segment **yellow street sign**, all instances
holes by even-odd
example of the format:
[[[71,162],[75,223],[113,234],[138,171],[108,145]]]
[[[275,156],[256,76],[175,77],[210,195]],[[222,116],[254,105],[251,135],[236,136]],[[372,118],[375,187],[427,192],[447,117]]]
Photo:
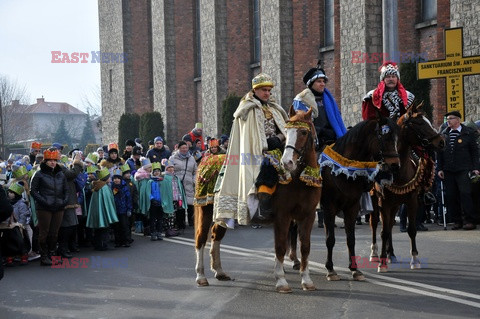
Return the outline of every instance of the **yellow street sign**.
[[[417,79],[429,79],[446,78],[446,84],[447,112],[455,111],[459,111],[464,119],[464,99],[463,76],[476,75],[480,74],[480,56],[463,57],[463,28],[454,28],[444,30],[445,55],[445,59],[417,63]]]

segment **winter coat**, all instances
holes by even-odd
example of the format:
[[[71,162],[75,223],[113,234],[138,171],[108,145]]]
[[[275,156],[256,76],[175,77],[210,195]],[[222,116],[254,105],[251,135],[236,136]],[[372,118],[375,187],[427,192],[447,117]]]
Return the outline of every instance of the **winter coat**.
[[[173,163],[175,171],[175,175],[179,178],[183,185],[187,199],[188,205],[193,205],[194,193],[195,185],[194,187],[195,177],[196,179],[197,164],[194,158],[189,154],[188,154],[186,158],[182,158],[179,151],[177,151],[169,158]]]
[[[150,159],[151,163],[156,162],[161,162],[163,158],[164,159],[168,159],[171,155],[171,152],[164,147],[166,146],[164,146],[159,150],[155,148],[152,149],[147,152],[146,157]]]
[[[43,162],[40,165],[40,170],[35,173],[32,179],[30,188],[31,196],[35,199],[37,212],[39,210],[46,210],[52,212],[62,211],[68,203],[69,195],[66,178],[61,167],[57,164],[53,170]]]
[[[139,199],[137,187],[134,182],[130,179],[124,179],[124,180],[126,184],[129,188],[130,194],[131,195],[132,211],[136,213],[138,210],[138,199]]]
[[[167,172],[162,182],[160,187],[160,191],[162,195],[162,207],[165,214],[174,214],[175,210],[173,198],[173,179],[175,179],[178,186],[178,191],[181,198],[182,202],[181,208],[187,209],[187,205],[185,193],[184,189],[177,175],[171,174]]]
[[[140,160],[136,161],[133,157],[131,157],[125,162],[129,165],[131,174],[133,177],[139,168],[140,169],[142,165],[141,164]]]
[[[152,175],[150,186],[151,184],[151,191],[150,198],[152,207],[153,206],[161,206],[161,200],[162,202],[160,189],[162,181],[157,177],[153,177]]]
[[[21,199],[12,204],[14,211],[14,215],[17,222],[23,224],[21,225],[26,225],[30,223],[31,214],[30,210],[25,202]]]
[[[479,157],[477,141],[477,134],[476,130],[461,124],[462,129],[461,129],[460,133],[454,143],[453,152],[450,143],[450,139],[449,135],[451,130],[448,126],[442,133],[445,138],[446,144],[445,148],[439,152],[437,157],[438,163],[438,171],[445,170],[443,171],[454,172],[465,171],[480,170]]]
[[[150,174],[141,167],[135,174],[134,178],[137,183],[138,195],[139,193],[138,206],[139,206],[138,213],[149,216],[150,204],[151,206],[150,197],[151,190],[150,181]]]
[[[121,183],[118,185],[112,182],[110,184],[114,198],[117,215],[123,215],[128,212],[132,212],[132,199],[129,186],[127,184],[124,180],[121,180]]]
[[[92,181],[92,191],[93,191],[89,207],[89,212],[87,217],[86,226],[93,229],[106,228],[112,224],[118,222],[114,198],[113,194],[110,188],[105,181]]]
[[[61,227],[68,227],[77,225],[78,221],[76,213],[76,208],[81,206],[78,203],[78,199],[76,186],[75,181],[78,175],[83,172],[83,167],[80,161],[74,161],[72,169],[65,168],[67,167],[62,167],[62,170],[67,180],[68,194],[69,192],[67,205],[65,209],[62,222]]]
[[[101,160],[99,166],[103,168],[105,167],[110,170],[111,170],[114,168],[122,166],[125,162],[121,157],[116,158],[118,159],[113,160],[110,158],[105,159]]]

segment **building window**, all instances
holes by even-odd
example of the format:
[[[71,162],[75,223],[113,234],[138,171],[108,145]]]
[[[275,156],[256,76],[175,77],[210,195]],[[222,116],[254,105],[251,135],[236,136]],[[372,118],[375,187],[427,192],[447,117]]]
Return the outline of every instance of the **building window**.
[[[437,17],[437,0],[422,0],[422,21],[426,21],[435,20]]]
[[[200,77],[202,72],[201,65],[201,35],[200,14],[200,0],[196,0],[195,5],[195,46],[196,50],[195,57],[195,77],[199,78]]]
[[[261,43],[260,34],[261,30],[260,23],[260,15],[259,0],[253,0],[253,63],[259,63],[261,59]]]
[[[113,86],[112,81],[112,75],[113,71],[111,68],[109,71],[109,92],[110,92],[114,91],[112,89]]]
[[[324,15],[325,26],[324,31],[325,36],[324,37],[324,46],[330,46],[334,44],[334,1],[332,0],[325,0],[324,3],[325,6]]]

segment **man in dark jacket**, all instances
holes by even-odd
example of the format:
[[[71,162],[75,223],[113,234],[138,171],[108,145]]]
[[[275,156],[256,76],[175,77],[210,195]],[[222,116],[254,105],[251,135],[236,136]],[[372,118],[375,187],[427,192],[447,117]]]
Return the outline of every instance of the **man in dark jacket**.
[[[473,206],[471,194],[471,185],[470,176],[479,175],[480,166],[476,131],[460,123],[461,115],[458,111],[453,111],[446,114],[448,126],[442,132],[446,141],[446,148],[438,154],[438,175],[445,183],[447,211],[450,213],[455,224],[452,229],[456,230],[462,228],[466,230],[472,230],[476,228],[475,222],[476,218]],[[463,209],[465,223],[463,226],[462,213]]]
[[[0,187],[0,222],[4,221],[11,216],[12,212],[13,212],[13,208],[10,202],[7,198],[5,191],[3,187]],[[4,274],[3,264],[2,260],[1,245],[0,248],[0,280],[3,278]]]
[[[167,149],[165,148],[163,138],[159,136],[156,136],[154,140],[154,148],[148,151],[146,155],[146,157],[150,159],[151,163],[157,162],[161,163],[162,159],[169,159],[171,155],[171,152]]]

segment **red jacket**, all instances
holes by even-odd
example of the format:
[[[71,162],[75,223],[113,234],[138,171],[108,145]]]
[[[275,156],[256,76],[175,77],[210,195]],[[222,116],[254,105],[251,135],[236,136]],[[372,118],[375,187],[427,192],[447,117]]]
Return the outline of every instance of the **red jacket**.
[[[203,151],[205,150],[205,146],[203,138],[203,135],[199,136],[197,136],[191,131],[188,133],[192,139],[192,143],[195,147],[195,141],[199,139],[201,142],[201,150]]]

